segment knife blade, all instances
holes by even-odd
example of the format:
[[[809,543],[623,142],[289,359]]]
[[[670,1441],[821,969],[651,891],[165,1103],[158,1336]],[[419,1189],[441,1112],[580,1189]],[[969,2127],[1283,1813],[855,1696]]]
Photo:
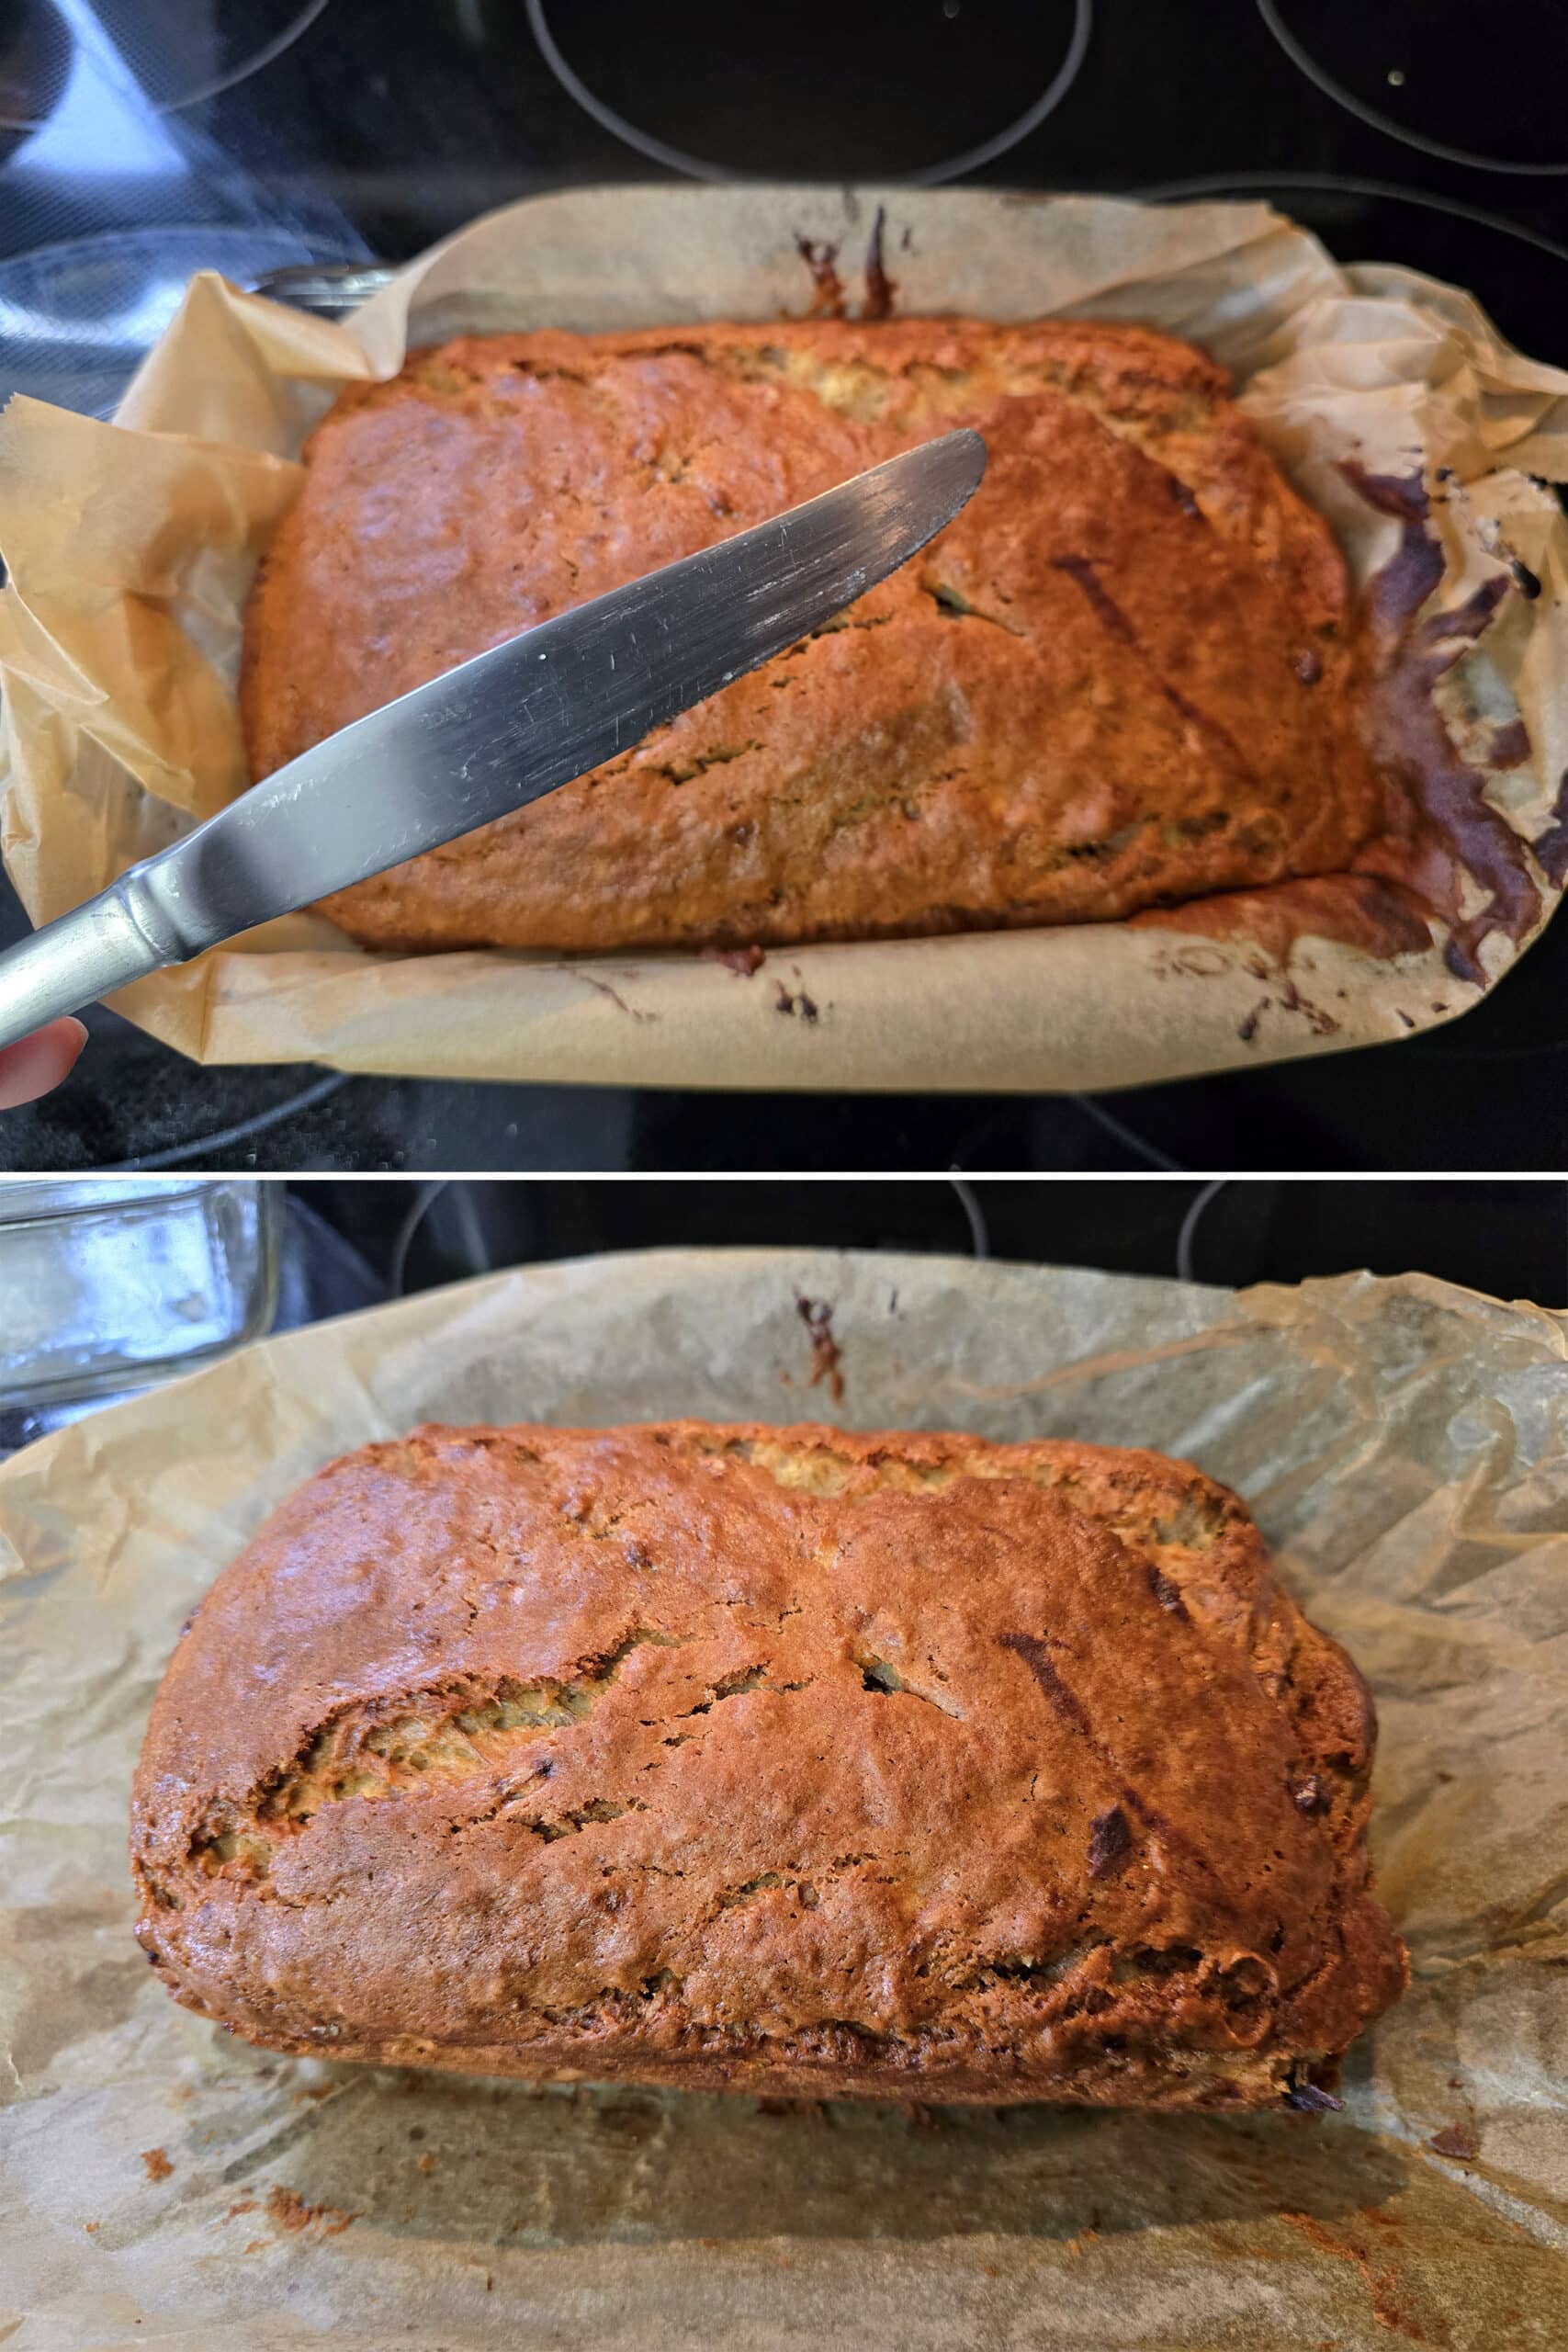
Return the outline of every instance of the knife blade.
[[[278,770],[173,845],[128,870],[107,889],[0,956],[0,1046],[141,978],[437,846],[528,804],[634,745],[653,729],[789,647],[906,561],[960,512],[983,476],[987,453],[978,434],[959,429],[884,463],[785,513],[519,634],[355,722]]]

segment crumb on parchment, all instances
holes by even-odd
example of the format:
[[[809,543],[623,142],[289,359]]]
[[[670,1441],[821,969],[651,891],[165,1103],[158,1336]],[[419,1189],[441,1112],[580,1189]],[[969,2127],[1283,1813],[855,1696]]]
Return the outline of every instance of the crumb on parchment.
[[[355,2213],[325,2204],[310,2204],[294,2189],[280,2184],[269,2190],[265,2202],[268,2216],[277,2229],[296,2233],[320,2223],[321,2236],[341,2234],[358,2217]]]

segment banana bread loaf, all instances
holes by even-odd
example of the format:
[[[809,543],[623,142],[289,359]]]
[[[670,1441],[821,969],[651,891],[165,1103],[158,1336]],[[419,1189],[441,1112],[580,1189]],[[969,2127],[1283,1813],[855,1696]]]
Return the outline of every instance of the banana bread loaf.
[[[1337,2059],[1404,1984],[1404,1951],[1371,1891],[1365,1842],[1372,1711],[1356,1669],[1274,1584],[1262,1542],[1236,1498],[1180,1462],[1084,1445],[687,1423],[603,1430],[425,1429],[331,1464],[283,1505],[195,1612],[158,1692],[135,1785],[132,1847],[144,1948],[176,1998],[254,2041],[288,2052],[531,2077],[600,2078],[784,2094],[1206,2107],[1327,2104]]]
[[[539,804],[334,897],[324,910],[356,939],[378,947],[558,949],[795,942],[1108,919],[1158,902],[1342,869],[1382,823],[1384,787],[1359,730],[1356,639],[1345,568],[1325,523],[1292,492],[1229,397],[1225,373],[1182,342],[1131,325],[1058,322],[1015,326],[918,318],[489,336],[414,354],[395,380],[346,392],[310,440],[304,487],[265,562],[248,614],[241,700],[254,775],[262,776],[352,720],[524,628],[751,525],[957,423],[977,426],[988,445],[987,476],[965,512],[913,562],[797,646]]]

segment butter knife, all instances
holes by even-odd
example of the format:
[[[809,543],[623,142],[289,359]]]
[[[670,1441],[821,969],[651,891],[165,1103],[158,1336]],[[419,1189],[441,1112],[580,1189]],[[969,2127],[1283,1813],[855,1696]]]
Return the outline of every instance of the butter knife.
[[[106,890],[0,956],[0,1046],[14,1042],[58,1016],[522,808],[635,744],[651,729],[784,650],[898,567],[955,516],[979,484],[987,457],[979,435],[957,429],[799,506],[519,634],[352,724],[276,772],[167,849],[127,870]]]

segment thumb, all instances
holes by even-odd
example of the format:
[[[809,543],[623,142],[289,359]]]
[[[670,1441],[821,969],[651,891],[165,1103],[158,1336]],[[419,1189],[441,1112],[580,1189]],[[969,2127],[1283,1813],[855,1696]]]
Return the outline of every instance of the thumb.
[[[87,1032],[78,1020],[68,1018],[57,1021],[14,1046],[0,1050],[0,1110],[17,1107],[50,1091],[68,1076],[85,1044]]]

